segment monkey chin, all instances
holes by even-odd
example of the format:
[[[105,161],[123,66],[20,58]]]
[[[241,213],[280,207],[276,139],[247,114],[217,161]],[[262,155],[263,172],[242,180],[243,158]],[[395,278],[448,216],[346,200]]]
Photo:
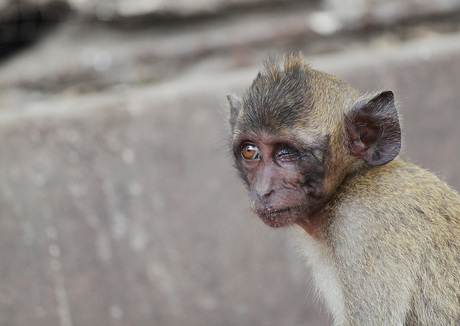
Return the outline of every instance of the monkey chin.
[[[297,221],[301,218],[303,210],[301,206],[296,207],[274,208],[268,208],[255,210],[255,212],[264,223],[269,226],[273,228],[281,228],[291,224]]]

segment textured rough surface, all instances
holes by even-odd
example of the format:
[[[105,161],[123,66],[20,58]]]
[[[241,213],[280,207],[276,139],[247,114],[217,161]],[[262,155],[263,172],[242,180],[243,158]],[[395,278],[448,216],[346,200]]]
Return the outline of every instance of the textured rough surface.
[[[220,111],[229,83],[196,87],[190,82],[161,88],[151,87],[119,94],[111,93],[76,100],[49,102],[26,107],[21,115],[3,114],[0,120],[0,199],[2,210],[0,225],[0,246],[4,251],[0,266],[0,324],[7,325],[142,325],[149,323],[161,325],[241,325],[247,324],[294,325],[316,316],[305,300],[306,288],[302,270],[286,246],[248,215],[244,190],[238,183],[225,150],[224,119]]]
[[[141,325],[151,322],[161,325],[299,325],[311,319],[310,325],[326,325],[305,298],[307,292],[306,279],[300,262],[284,240],[274,235],[248,213],[243,186],[237,181],[226,150],[226,111],[225,96],[228,91],[241,92],[254,76],[255,69],[227,74],[191,77],[161,85],[33,104],[23,107],[21,113],[3,112],[0,116],[0,197],[2,217],[0,224],[0,247],[4,249],[0,261],[0,324],[5,325]],[[451,46],[458,43],[460,36],[445,39],[411,44],[382,53],[356,52],[313,59],[313,66],[330,71],[336,71],[364,91],[376,87],[393,88],[398,95],[406,125],[405,153],[424,165],[438,171],[459,190],[458,167],[459,129],[457,104],[460,98],[454,86],[460,83],[460,53]],[[419,47],[432,49],[430,60],[420,59]]]
[[[79,10],[86,14],[93,15],[103,19],[112,19],[116,17],[126,17],[139,16],[154,13],[156,14],[171,13],[178,15],[193,15],[211,13],[233,6],[250,5],[255,5],[261,3],[272,3],[287,2],[290,0],[198,0],[194,1],[180,0],[155,0],[157,1],[141,0],[134,1],[128,0],[107,0],[103,1],[95,0],[86,1],[76,0],[69,0],[69,3]]]
[[[302,49],[306,52],[322,43],[335,49],[335,39],[314,39],[311,27],[323,26],[328,16],[318,16],[307,24],[302,19],[304,12],[291,9],[289,13],[278,18],[271,11],[241,25],[244,17],[233,17],[225,21],[211,20],[193,26],[153,27],[132,31],[75,22],[62,25],[33,46],[0,63],[0,325],[34,326],[185,325],[329,325],[331,321],[309,291],[308,278],[301,260],[280,232],[269,229],[249,213],[244,186],[239,183],[231,162],[228,144],[226,94],[244,92],[256,75],[260,61],[270,47],[285,51]],[[403,156],[437,173],[455,188],[460,190],[460,109],[460,33],[442,35],[426,33],[423,37],[409,41],[387,42],[374,39],[332,54],[311,57],[313,67],[339,75],[363,92],[379,89],[394,89],[404,125]],[[189,66],[166,77],[161,69],[191,62]],[[285,31],[273,23],[291,21],[292,25]]]

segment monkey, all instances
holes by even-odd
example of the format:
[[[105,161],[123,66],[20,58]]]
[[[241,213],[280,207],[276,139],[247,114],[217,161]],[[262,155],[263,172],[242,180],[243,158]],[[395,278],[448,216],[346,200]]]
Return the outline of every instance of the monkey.
[[[414,164],[400,158],[401,144],[401,124],[393,92],[389,90],[361,94],[341,78],[313,69],[302,53],[286,55],[282,61],[274,57],[266,59],[264,66],[243,96],[229,95],[231,150],[235,166],[248,191],[252,210],[268,227],[285,229],[294,238],[312,273],[312,281],[333,317],[334,325],[344,326],[371,325],[460,325],[460,195],[435,175]]]

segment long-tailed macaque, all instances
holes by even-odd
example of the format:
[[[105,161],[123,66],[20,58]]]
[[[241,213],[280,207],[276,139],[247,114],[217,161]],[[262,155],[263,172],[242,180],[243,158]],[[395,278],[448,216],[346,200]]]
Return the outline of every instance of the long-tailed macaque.
[[[286,57],[282,66],[272,59],[267,60],[265,68],[255,79],[243,97],[229,96],[232,137],[232,149],[236,166],[249,191],[252,209],[268,226],[275,228],[290,226],[312,271],[314,283],[331,311],[336,325],[357,326],[427,325],[460,325],[460,195],[430,172],[397,157],[401,147],[401,131],[393,93],[389,91],[361,95],[344,81],[332,75],[312,69],[301,54]]]

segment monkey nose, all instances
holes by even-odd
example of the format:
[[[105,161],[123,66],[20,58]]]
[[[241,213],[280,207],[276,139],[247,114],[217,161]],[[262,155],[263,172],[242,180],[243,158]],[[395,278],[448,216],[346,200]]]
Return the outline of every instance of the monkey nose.
[[[265,184],[261,185],[257,185],[255,192],[256,195],[258,200],[264,203],[268,202],[271,196],[275,192],[271,184]]]
[[[259,173],[255,182],[254,189],[255,194],[257,199],[263,203],[269,200],[270,196],[274,193],[273,170],[269,166],[264,167]]]

